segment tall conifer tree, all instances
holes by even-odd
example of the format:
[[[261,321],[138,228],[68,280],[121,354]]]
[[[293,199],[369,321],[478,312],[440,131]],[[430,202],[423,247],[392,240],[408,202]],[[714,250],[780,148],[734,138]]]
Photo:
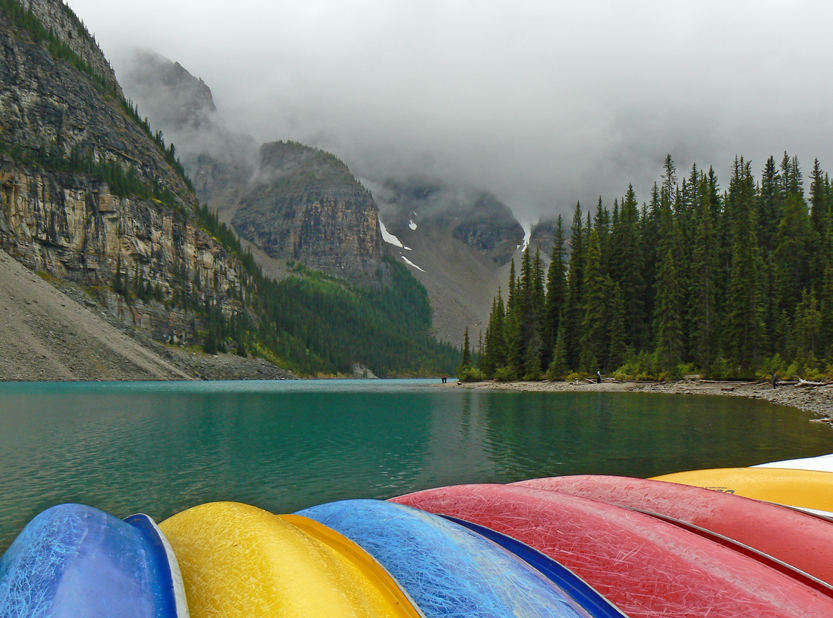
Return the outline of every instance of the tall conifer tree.
[[[691,326],[690,345],[691,357],[699,368],[709,370],[716,358],[716,342],[718,323],[716,300],[717,296],[716,281],[718,265],[715,226],[708,188],[708,180],[704,175],[699,178],[700,189],[694,208],[694,232],[689,299],[689,322]]]
[[[553,249],[547,277],[547,286],[545,306],[545,317],[543,333],[544,347],[543,361],[549,366],[559,327],[560,316],[566,305],[567,295],[566,266],[565,260],[566,256],[564,235],[561,216],[559,213],[553,243]]]
[[[660,194],[660,216],[657,247],[658,271],[657,269],[654,329],[656,336],[656,354],[661,367],[667,371],[672,370],[681,359],[683,351],[682,292],[678,274],[677,256],[679,251],[677,244],[678,237],[675,231],[673,204],[677,195],[675,169],[669,154],[666,159],[662,188]]]
[[[742,157],[735,160],[726,199],[727,207],[733,210],[735,226],[733,232],[732,264],[727,299],[727,323],[724,335],[727,355],[733,366],[745,374],[760,361],[764,336],[761,298],[760,257],[757,242],[756,188],[748,163]]]
[[[593,372],[606,366],[609,343],[606,336],[608,279],[602,269],[601,250],[597,230],[593,229],[590,235],[587,251],[587,261],[584,277],[584,313],[580,363],[583,370]]]
[[[584,250],[584,235],[581,206],[577,203],[571,227],[571,234],[570,241],[571,249],[568,273],[568,295],[566,311],[563,317],[566,321],[565,328],[565,345],[567,353],[567,363],[570,368],[577,368],[579,364],[579,353],[582,337],[582,328],[584,305],[584,296],[583,292],[585,255]]]

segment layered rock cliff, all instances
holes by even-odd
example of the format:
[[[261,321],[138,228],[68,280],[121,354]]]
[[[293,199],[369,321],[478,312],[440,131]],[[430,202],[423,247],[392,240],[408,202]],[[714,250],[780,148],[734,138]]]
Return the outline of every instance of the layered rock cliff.
[[[134,110],[119,96],[120,91],[92,78],[87,70],[79,70],[78,58],[59,59],[49,41],[26,30],[8,13],[0,12],[0,189],[0,246],[28,267],[99,290],[101,300],[134,325],[149,329],[158,339],[192,339],[201,325],[189,308],[208,302],[219,305],[227,314],[240,309],[238,299],[245,282],[240,264],[212,237],[198,228],[194,218],[196,199],[183,176],[177,172],[172,153],[139,122]],[[91,39],[70,26],[80,23],[59,0],[32,2],[32,11],[46,15],[54,31],[69,41],[83,40],[84,64],[105,70],[109,65]],[[121,296],[112,290],[123,288]]]
[[[308,266],[370,286],[386,280],[385,252],[378,219],[378,208],[369,192],[353,176],[347,167],[332,154],[292,142],[275,142],[261,146],[260,165],[251,190],[243,197],[231,222],[239,234],[261,248],[273,258],[298,260]]]

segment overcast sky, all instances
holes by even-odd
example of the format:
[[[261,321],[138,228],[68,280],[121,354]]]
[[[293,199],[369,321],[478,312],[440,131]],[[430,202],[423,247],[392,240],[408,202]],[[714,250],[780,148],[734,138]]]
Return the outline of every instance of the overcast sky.
[[[808,173],[816,156],[824,169],[833,173],[833,35],[833,3],[820,1],[697,1],[417,0],[235,0],[69,0],[119,72],[121,58],[135,47],[149,48],[179,63],[210,86],[220,113],[233,129],[249,133],[261,141],[291,139],[328,149],[344,159],[357,176],[378,180],[418,173],[487,188],[510,206],[524,223],[535,222],[540,214],[571,211],[578,199],[593,208],[600,194],[609,207],[632,181],[641,202],[660,175],[662,160],[669,151],[683,176],[693,164],[715,167],[724,188],[728,185],[729,167],[736,153],[750,159],[757,178],[768,155],[796,154]]]

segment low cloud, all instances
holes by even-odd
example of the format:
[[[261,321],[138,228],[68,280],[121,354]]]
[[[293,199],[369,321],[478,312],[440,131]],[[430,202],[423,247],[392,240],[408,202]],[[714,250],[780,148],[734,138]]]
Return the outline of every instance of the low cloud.
[[[647,199],[666,153],[672,153],[682,177],[695,161],[701,167],[714,166],[724,187],[735,154],[751,159],[758,174],[769,155],[796,154],[808,171],[814,157],[833,172],[833,144],[828,103],[833,97],[833,83],[826,76],[833,49],[827,30],[833,16],[833,4],[796,1],[592,1],[579,3],[479,0],[433,0],[411,3],[376,0],[291,2],[150,0],[142,3],[71,0],[71,6],[96,34],[121,79],[130,49],[152,48],[203,79],[211,87],[218,109],[232,131],[253,136],[256,142],[291,139],[334,151],[359,176],[376,182],[419,175],[488,190],[510,206],[522,222],[571,210],[577,200],[592,207],[600,195],[608,205],[633,182],[640,200]]]

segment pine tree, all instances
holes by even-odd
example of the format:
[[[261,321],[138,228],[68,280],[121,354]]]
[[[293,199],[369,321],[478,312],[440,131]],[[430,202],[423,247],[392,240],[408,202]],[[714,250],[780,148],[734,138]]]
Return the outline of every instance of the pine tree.
[[[760,296],[760,257],[757,242],[756,188],[748,163],[741,158],[735,161],[726,200],[727,205],[734,213],[735,222],[731,272],[727,298],[727,319],[725,337],[727,357],[743,376],[760,361],[764,334],[763,329],[763,314]]]
[[[657,359],[661,367],[667,371],[672,370],[681,359],[682,349],[682,335],[681,312],[679,300],[680,291],[676,275],[676,270],[673,250],[669,249],[664,254],[662,263],[659,268],[658,275],[656,308],[655,327],[657,341],[656,346]]]
[[[794,315],[795,308],[801,300],[802,291],[811,285],[811,280],[809,275],[810,259],[808,243],[810,238],[810,227],[806,203],[801,194],[789,192],[785,201],[783,213],[778,232],[778,243],[775,253],[776,260],[779,266],[780,299],[781,309],[791,316]]]
[[[492,303],[489,320],[486,330],[483,348],[480,357],[480,369],[488,380],[493,377],[495,371],[494,354],[494,327],[497,299],[496,297]]]
[[[545,315],[543,332],[544,352],[542,356],[548,366],[551,361],[560,321],[560,316],[566,305],[567,293],[564,234],[562,226],[562,218],[559,214],[553,242],[553,250],[547,276],[547,286],[545,306]]]
[[[820,311],[822,318],[819,335],[820,343],[821,356],[829,361],[833,359],[833,325],[833,295],[833,259],[826,266],[823,279],[820,303]]]
[[[689,321],[691,330],[690,343],[691,356],[697,367],[708,371],[716,357],[716,341],[718,322],[716,299],[717,289],[716,284],[718,261],[712,206],[709,202],[708,179],[703,175],[699,180],[701,187],[694,209],[694,232],[690,286],[689,293]]]
[[[825,182],[825,175],[821,169],[818,159],[815,159],[813,169],[810,175],[811,182],[810,191],[810,236],[808,244],[809,253],[811,257],[810,272],[811,286],[820,293],[825,270],[830,258],[828,251],[829,225],[830,212],[829,212],[828,193]]]
[[[579,354],[582,338],[582,328],[584,304],[583,286],[584,282],[584,236],[581,207],[577,202],[572,224],[570,241],[571,249],[568,272],[568,290],[566,310],[562,318],[566,320],[565,329],[565,346],[567,353],[567,362],[569,367],[574,368],[579,366]]]
[[[618,283],[612,283],[608,278],[608,284],[611,290],[608,300],[607,312],[608,320],[608,339],[609,345],[606,369],[608,373],[620,367],[626,361],[626,308],[621,289]]]
[[[656,280],[656,292],[654,326],[656,337],[656,354],[660,367],[666,371],[672,370],[682,360],[683,346],[683,331],[681,298],[682,294],[681,284],[679,279],[677,257],[679,253],[673,210],[673,205],[676,194],[674,167],[669,155],[666,159],[663,187],[660,193],[660,218],[658,228],[657,257],[659,261]]]
[[[775,249],[779,224],[781,220],[784,202],[784,196],[780,188],[781,181],[774,158],[770,156],[765,165],[761,179],[759,205],[759,229],[758,233],[759,243],[763,255],[766,260]]]
[[[654,338],[652,317],[654,316],[657,293],[657,273],[659,261],[659,249],[657,241],[660,234],[661,207],[660,192],[655,182],[651,191],[650,203],[644,207],[640,223],[640,235],[645,241],[643,245],[642,278],[644,282],[642,301],[644,321],[646,331],[642,340],[642,347],[648,347],[653,344]]]
[[[593,229],[597,232],[598,236],[600,256],[600,261],[602,272],[606,273],[610,273],[610,212],[604,207],[601,195],[598,201],[596,213],[593,223]]]
[[[794,322],[794,330],[793,341],[795,348],[793,353],[797,358],[805,361],[811,368],[817,358],[822,355],[821,344],[822,316],[814,292],[805,289],[802,294],[802,300],[796,308],[796,316]]]
[[[587,249],[587,262],[584,274],[584,316],[582,327],[581,351],[580,364],[583,370],[590,372],[594,372],[604,367],[607,361],[607,354],[609,346],[606,334],[608,279],[602,270],[601,253],[598,234],[596,230],[592,230]]]
[[[518,299],[517,294],[516,272],[514,259],[511,259],[510,268],[507,300],[506,309],[507,314],[511,314],[515,311]]]
[[[470,368],[472,365],[472,357],[470,347],[470,342],[469,338],[468,327],[466,327],[464,334],[464,343],[462,353],[462,358],[460,366],[458,373],[460,373],[466,368]]]
[[[559,319],[559,327],[557,332],[556,341],[553,351],[553,356],[546,375],[548,380],[559,380],[564,378],[569,371],[566,344],[566,319]]]
[[[518,298],[517,321],[517,328],[512,345],[509,350],[509,367],[516,376],[528,376],[528,368],[537,364],[540,374],[540,356],[542,344],[538,329],[538,317],[543,311],[536,308],[536,299],[540,296],[535,288],[540,287],[543,296],[543,281],[536,282],[536,273],[528,249],[524,251],[519,282],[515,292]],[[539,274],[541,269],[539,260],[538,268]],[[537,361],[533,361],[533,356],[537,356]]]
[[[500,288],[497,297],[495,301],[487,332],[486,353],[489,359],[488,376],[492,377],[497,370],[506,366],[507,362],[506,334],[505,313],[503,301]]]
[[[613,257],[613,261],[620,265],[617,281],[621,289],[625,311],[625,344],[634,348],[641,347],[647,340],[647,331],[645,323],[643,300],[645,289],[643,274],[643,259],[639,225],[639,214],[636,197],[631,184],[622,202],[619,225],[619,254]]]
[[[535,258],[532,267],[532,290],[531,288],[533,306],[535,317],[537,330],[540,336],[544,329],[545,309],[546,296],[545,291],[543,265],[539,248],[536,246]]]

